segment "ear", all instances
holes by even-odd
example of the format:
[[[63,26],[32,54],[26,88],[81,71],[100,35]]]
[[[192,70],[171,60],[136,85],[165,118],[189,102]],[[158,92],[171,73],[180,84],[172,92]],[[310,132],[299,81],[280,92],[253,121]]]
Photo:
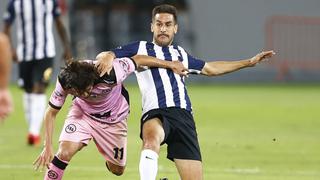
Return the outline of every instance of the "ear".
[[[175,24],[174,27],[174,33],[176,34],[178,31],[178,24]]]
[[[151,32],[153,33],[154,32],[153,23],[151,21],[150,28]]]

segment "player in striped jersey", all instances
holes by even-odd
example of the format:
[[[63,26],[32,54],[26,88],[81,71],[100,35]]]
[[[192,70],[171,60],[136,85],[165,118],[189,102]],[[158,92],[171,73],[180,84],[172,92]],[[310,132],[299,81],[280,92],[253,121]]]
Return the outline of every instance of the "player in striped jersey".
[[[143,114],[141,120],[141,135],[143,143],[139,167],[141,180],[155,180],[157,172],[157,162],[160,146],[165,143],[167,144],[167,158],[174,161],[180,176],[182,180],[202,180],[202,169],[201,156],[195,124],[192,113],[191,103],[185,85],[185,79],[169,70],[160,68],[138,69],[136,73],[139,86],[142,96]],[[189,73],[200,74],[208,76],[215,76],[235,71],[247,67],[251,67],[263,60],[274,55],[273,51],[262,52],[251,58],[237,61],[216,61],[206,62],[200,59],[195,58],[187,53],[183,48],[172,43],[174,36],[177,32],[178,28],[177,21],[177,9],[173,6],[164,4],[154,8],[152,14],[151,32],[153,33],[153,42],[141,41],[122,46],[112,51],[100,53],[97,57],[98,61],[97,66],[103,74],[102,69],[109,72],[112,59],[127,56],[132,56],[137,54],[153,56],[168,61],[180,61],[189,71]]]
[[[25,92],[23,95],[23,101],[25,113],[25,117],[28,123],[29,128],[28,139],[28,144],[33,145],[38,145],[40,142],[40,133],[43,114],[45,110],[46,98],[45,91],[51,75],[55,50],[54,37],[52,29],[53,24],[55,21],[56,26],[64,47],[64,58],[68,59],[71,58],[71,53],[68,40],[64,26],[60,17],[60,10],[57,3],[57,0],[10,0],[7,7],[7,10],[4,15],[5,26],[4,27],[4,32],[11,38],[11,28],[15,19],[17,27],[16,29],[17,39],[17,49],[13,51],[13,60],[19,62],[19,85],[21,85]]]

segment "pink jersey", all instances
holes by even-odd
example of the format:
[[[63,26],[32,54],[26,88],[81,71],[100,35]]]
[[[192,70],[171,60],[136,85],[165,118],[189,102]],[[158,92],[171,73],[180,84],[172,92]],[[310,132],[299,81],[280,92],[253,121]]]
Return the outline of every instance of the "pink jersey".
[[[135,69],[135,65],[133,61],[129,58],[120,58],[113,61],[113,66],[115,74],[116,80],[114,84],[112,85],[106,80],[101,79],[101,83],[94,85],[89,97],[85,98],[81,97],[75,97],[73,101],[73,106],[79,107],[82,111],[93,119],[105,123],[116,123],[125,119],[129,112],[129,106],[128,101],[129,101],[126,90],[124,88],[122,83]],[[68,94],[64,91],[60,84],[58,80],[57,81],[55,89],[51,95],[49,102],[50,106],[56,109],[60,109],[63,105]],[[90,60],[89,62],[96,63]]]

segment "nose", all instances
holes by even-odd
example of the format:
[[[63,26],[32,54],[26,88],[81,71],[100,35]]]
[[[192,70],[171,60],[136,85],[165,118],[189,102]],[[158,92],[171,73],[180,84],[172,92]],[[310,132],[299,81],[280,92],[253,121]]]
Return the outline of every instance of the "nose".
[[[161,32],[165,32],[166,31],[166,27],[165,26],[161,26],[160,30]]]

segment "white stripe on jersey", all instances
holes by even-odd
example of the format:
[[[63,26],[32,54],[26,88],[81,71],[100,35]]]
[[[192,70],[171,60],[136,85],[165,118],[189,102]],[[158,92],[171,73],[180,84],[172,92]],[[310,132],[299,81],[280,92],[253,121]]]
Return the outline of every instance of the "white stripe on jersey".
[[[142,71],[136,71],[136,75],[142,97],[143,114],[150,110],[159,108],[159,102],[157,91],[151,70],[149,69]],[[184,87],[185,87],[182,81],[180,76],[174,73],[174,79],[177,83],[177,89],[176,90],[178,94],[180,103],[176,105],[173,98],[174,98],[172,87],[174,86],[171,83],[169,75],[168,77],[167,69],[159,68],[158,69],[161,79],[155,80],[161,82],[162,82],[163,88],[165,95],[165,99],[166,107],[180,107],[186,109],[187,107],[186,96]],[[146,46],[147,42],[141,40],[140,42],[137,54],[142,55],[148,55],[148,51]],[[153,51],[158,59],[165,59],[163,50],[161,46],[154,45]],[[179,52],[173,48],[174,47],[170,45],[169,50],[172,60],[178,60],[178,56],[180,56]],[[187,57],[183,57],[185,58],[184,65],[188,66]]]
[[[150,70],[148,69],[149,70],[144,70],[140,72],[136,71],[135,71],[137,79],[142,97],[142,101],[143,113],[145,113],[144,109],[150,109],[159,108],[158,103],[158,99],[156,91],[156,88],[153,82],[153,78]],[[144,41],[140,43],[137,54],[144,55],[148,55],[146,47],[146,42]],[[147,98],[152,98],[153,100],[151,101],[147,100]]]
[[[18,0],[14,2],[14,8],[16,13],[17,25],[17,55],[19,61],[29,61],[33,59],[42,59],[46,57],[50,58],[55,56],[55,49],[53,33],[52,29],[53,15],[52,13],[54,8],[52,0],[46,0],[45,5],[43,4],[43,0],[34,0],[34,5],[35,11],[34,9],[35,17],[35,25],[33,25],[32,5],[32,1]],[[46,11],[46,23],[44,28],[44,17]],[[34,30],[35,30],[36,43],[33,34]],[[24,36],[26,45],[23,42],[23,36]],[[46,50],[46,55],[45,57],[44,47]],[[21,14],[23,11],[23,20]],[[44,33],[46,33],[46,38],[44,37]],[[35,44],[36,49],[34,49],[34,42]],[[24,58],[24,50],[26,54]],[[24,32],[22,31],[24,27]],[[34,26],[36,29],[33,29]],[[23,7],[23,9],[20,8]]]
[[[185,98],[181,98],[181,97],[185,97],[184,85],[181,79],[180,75],[176,74],[174,74],[176,79],[177,79],[177,82],[180,96],[180,101],[181,107],[187,107]],[[177,50],[172,47],[174,46],[170,46],[169,50],[171,54],[173,60],[178,60],[180,55],[180,54]],[[188,68],[188,64],[187,61],[183,61],[182,64],[183,62],[184,67]],[[184,82],[184,78],[186,77],[182,77]]]
[[[167,107],[171,107],[175,106],[175,104],[173,98],[172,86],[171,85],[170,79],[167,73],[167,69],[162,68],[158,68],[164,88],[166,100],[166,103]],[[158,46],[154,46],[155,54],[156,52],[156,57],[160,59],[165,59],[164,54],[162,51],[162,47]]]

